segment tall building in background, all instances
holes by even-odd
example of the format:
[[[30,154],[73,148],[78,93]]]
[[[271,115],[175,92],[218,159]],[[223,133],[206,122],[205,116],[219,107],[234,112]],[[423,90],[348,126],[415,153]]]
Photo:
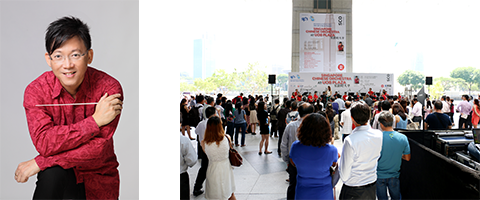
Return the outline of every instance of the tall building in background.
[[[204,79],[210,77],[214,72],[216,68],[215,63],[216,50],[215,45],[215,35],[207,33],[202,35],[202,38],[194,40],[193,65],[193,79],[199,78]]]
[[[418,52],[416,55],[416,57],[414,61],[414,65],[413,63],[414,69],[415,71],[424,72],[424,59],[423,54],[422,52]]]

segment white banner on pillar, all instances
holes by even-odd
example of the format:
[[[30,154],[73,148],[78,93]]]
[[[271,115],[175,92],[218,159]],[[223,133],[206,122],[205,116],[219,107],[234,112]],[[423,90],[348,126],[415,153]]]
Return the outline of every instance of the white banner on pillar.
[[[324,14],[300,13],[299,43],[299,72],[346,72],[346,23],[345,14]]]
[[[357,93],[362,96],[362,93],[369,93],[370,87],[374,93],[381,93],[384,89],[388,95],[394,95],[394,74],[374,73],[314,73],[290,72],[288,82],[288,96],[290,96],[297,88],[301,95],[306,92],[311,92],[312,96],[316,90],[320,96],[330,85],[333,94],[337,92],[342,95],[346,92],[349,93]]]

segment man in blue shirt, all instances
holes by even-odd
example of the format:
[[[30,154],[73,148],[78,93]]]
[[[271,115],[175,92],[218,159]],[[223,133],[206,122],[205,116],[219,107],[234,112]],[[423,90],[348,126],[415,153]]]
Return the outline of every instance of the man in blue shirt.
[[[393,114],[387,111],[382,111],[378,119],[380,126],[383,131],[382,149],[381,152],[377,167],[377,176],[376,191],[378,200],[388,200],[387,189],[388,188],[390,196],[392,200],[401,199],[399,178],[400,172],[399,172],[402,161],[402,159],[409,161],[411,157],[409,143],[406,136],[393,130]]]

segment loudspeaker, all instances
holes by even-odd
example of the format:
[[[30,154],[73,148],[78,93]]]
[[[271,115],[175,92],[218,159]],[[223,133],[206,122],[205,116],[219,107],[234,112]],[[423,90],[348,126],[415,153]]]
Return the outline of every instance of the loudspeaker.
[[[426,77],[426,85],[432,85],[432,77]]]
[[[275,84],[276,82],[276,76],[274,73],[273,75],[269,75],[268,82],[270,84]]]

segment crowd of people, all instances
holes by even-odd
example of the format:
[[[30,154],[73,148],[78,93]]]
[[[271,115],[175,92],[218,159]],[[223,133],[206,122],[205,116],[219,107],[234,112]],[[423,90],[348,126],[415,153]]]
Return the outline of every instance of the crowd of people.
[[[232,99],[228,99],[220,94],[215,97],[198,95],[181,99],[181,136],[186,138],[185,131],[193,141],[189,131],[190,127],[196,127],[198,157],[202,162],[194,184],[193,195],[197,196],[205,192],[206,199],[235,199],[235,186],[230,164],[218,164],[228,159],[228,144],[232,147],[246,146],[245,137],[247,133],[255,135],[258,129],[261,136],[258,151],[259,155],[273,153],[268,150],[270,137],[278,137],[277,153],[287,164],[288,180],[287,199],[333,199],[335,180],[341,179],[343,184],[339,199],[388,199],[387,188],[392,199],[401,199],[399,184],[400,167],[402,160],[410,160],[410,150],[407,137],[393,129],[420,129],[422,125],[427,129],[452,129],[454,112],[460,113],[459,128],[466,129],[477,127],[480,116],[479,100],[467,95],[462,96],[463,101],[454,108],[453,100],[446,96],[432,102],[428,97],[424,107],[416,97],[410,99],[399,94],[392,96],[385,91],[378,96],[371,90],[363,96],[334,93],[329,89],[321,94],[301,94],[296,90],[290,98],[274,99],[272,103],[268,103],[267,97],[240,94]],[[342,138],[343,148],[341,155],[334,145],[334,140]],[[182,190],[187,198],[189,189]],[[186,174],[185,165],[180,172]],[[206,179],[205,191],[201,189]],[[214,120],[216,128],[210,127]],[[215,160],[215,164],[208,163]]]

